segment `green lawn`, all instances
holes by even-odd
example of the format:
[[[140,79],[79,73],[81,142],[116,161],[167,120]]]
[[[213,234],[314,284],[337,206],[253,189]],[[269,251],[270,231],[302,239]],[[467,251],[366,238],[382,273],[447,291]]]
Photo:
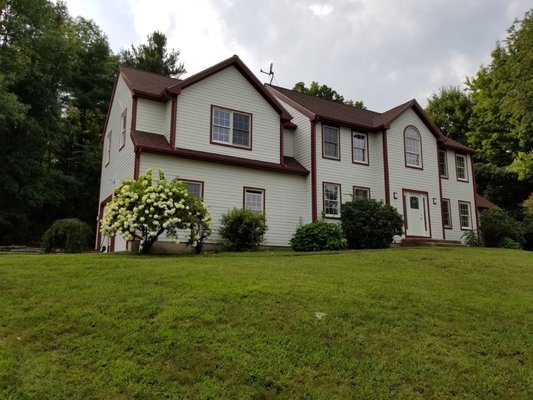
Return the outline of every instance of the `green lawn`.
[[[144,399],[176,398],[191,399],[442,399],[533,399],[533,252],[487,249],[430,249],[414,248],[312,255],[272,252],[169,257],[89,254],[81,255],[0,255],[0,399]],[[320,320],[315,313],[325,313]]]

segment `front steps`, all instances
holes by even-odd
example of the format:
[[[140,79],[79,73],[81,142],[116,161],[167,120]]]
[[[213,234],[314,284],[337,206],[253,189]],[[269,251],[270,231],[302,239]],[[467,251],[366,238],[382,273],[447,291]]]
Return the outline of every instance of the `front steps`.
[[[465,247],[461,241],[448,240],[444,240],[424,238],[404,238],[401,243],[401,247],[420,246],[443,247]]]

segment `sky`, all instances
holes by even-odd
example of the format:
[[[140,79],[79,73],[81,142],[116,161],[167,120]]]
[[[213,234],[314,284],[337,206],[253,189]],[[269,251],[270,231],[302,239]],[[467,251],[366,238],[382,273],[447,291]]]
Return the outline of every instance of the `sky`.
[[[467,76],[473,77],[481,65],[490,63],[490,54],[498,40],[504,40],[508,29],[516,18],[520,19],[533,5],[532,0],[334,0],[328,1],[276,0],[66,0],[71,15],[94,20],[106,34],[114,52],[146,41],[147,35],[156,30],[164,32],[168,39],[168,48],[180,50],[180,59],[190,75],[237,54],[262,82],[269,82],[269,77],[259,72],[273,63],[274,84],[290,88],[297,82],[304,81],[307,86],[313,81],[330,86],[347,99],[362,100],[369,109],[381,112],[414,98],[425,107],[429,96],[443,86],[462,86]]]

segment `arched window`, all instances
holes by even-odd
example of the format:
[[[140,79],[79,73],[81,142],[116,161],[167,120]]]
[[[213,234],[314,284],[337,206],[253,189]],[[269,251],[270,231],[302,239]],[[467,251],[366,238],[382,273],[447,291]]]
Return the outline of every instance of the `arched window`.
[[[422,168],[422,155],[421,138],[420,134],[417,129],[409,125],[404,132],[404,137],[405,159],[406,166],[418,168]]]

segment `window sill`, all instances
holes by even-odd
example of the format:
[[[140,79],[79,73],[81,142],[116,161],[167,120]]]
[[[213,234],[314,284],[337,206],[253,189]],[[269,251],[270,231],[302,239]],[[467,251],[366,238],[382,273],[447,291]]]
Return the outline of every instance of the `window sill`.
[[[217,141],[211,140],[211,144],[227,147],[235,148],[238,149],[251,151],[253,147],[249,146],[243,146],[235,145],[223,142],[219,142]]]

